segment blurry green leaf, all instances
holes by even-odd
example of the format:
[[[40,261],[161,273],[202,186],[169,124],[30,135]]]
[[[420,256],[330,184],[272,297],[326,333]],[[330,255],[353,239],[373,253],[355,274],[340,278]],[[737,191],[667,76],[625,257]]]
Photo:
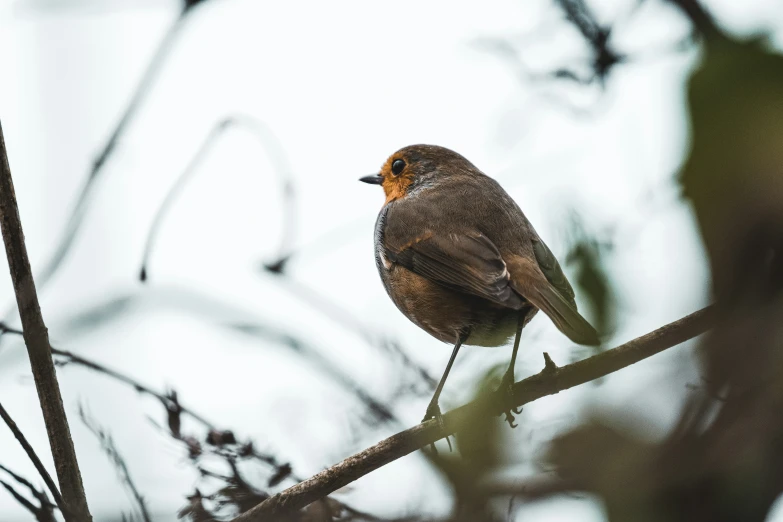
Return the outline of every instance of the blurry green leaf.
[[[500,454],[502,449],[498,447],[500,443],[500,431],[501,425],[496,418],[484,418],[470,424],[468,428],[456,434],[457,447],[467,469],[471,475],[479,476],[487,472],[492,468],[500,463]],[[497,388],[506,369],[505,363],[491,367],[479,382],[477,388],[476,399],[496,392]]]
[[[684,194],[692,202],[712,266],[714,287],[718,298],[738,290],[759,264],[769,253],[769,238],[777,236],[779,241],[783,220],[783,57],[766,51],[761,40],[742,42],[716,38],[708,41],[703,62],[690,80],[688,96],[691,114],[692,147],[681,176]]]
[[[612,285],[604,265],[604,257],[607,251],[613,246],[608,241],[600,241],[586,232],[578,215],[573,214],[569,234],[571,238],[571,247],[566,258],[566,263],[574,268],[576,276],[574,282],[577,287],[577,295],[588,301],[592,312],[592,322],[601,337],[611,334],[616,325],[616,302]]]

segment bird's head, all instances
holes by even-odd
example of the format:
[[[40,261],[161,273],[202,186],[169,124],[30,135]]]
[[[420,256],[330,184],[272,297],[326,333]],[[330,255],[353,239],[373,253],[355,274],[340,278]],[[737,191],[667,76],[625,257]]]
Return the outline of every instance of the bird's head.
[[[412,145],[403,148],[391,155],[382,166],[379,173],[359,178],[362,182],[379,185],[383,187],[386,197],[386,204],[414,193],[420,190],[434,186],[446,178],[461,174],[470,174],[479,171],[467,159],[455,152],[443,147],[431,145]]]

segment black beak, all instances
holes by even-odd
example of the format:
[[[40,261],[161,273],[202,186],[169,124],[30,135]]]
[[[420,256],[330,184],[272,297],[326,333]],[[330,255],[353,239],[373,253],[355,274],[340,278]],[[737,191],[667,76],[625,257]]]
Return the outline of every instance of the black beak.
[[[371,175],[365,176],[359,179],[361,181],[365,183],[372,184],[381,185],[383,180],[382,176],[378,174],[373,174],[375,175]]]

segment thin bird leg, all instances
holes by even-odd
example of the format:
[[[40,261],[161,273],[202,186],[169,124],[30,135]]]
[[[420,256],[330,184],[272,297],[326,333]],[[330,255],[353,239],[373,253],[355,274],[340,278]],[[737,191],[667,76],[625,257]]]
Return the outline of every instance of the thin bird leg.
[[[442,423],[442,415],[438,403],[439,397],[441,393],[452,366],[456,358],[458,352],[462,344],[468,336],[467,334],[460,334],[454,347],[450,359],[426,411],[425,415],[422,422],[432,419],[437,419],[439,423]]]
[[[510,395],[512,394],[512,387],[514,383],[514,373],[515,363],[521,338],[521,334],[528,312],[521,312],[518,318],[517,330],[510,363],[508,369],[502,378],[500,386],[497,390],[503,390]],[[504,412],[506,421],[512,429],[517,426],[514,422],[514,414],[520,415],[521,410],[515,407]]]

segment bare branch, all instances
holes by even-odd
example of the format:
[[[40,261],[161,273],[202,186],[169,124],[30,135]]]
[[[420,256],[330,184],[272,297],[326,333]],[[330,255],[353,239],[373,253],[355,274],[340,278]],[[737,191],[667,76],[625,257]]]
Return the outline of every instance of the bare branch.
[[[79,410],[79,415],[85,425],[98,439],[102,448],[115,467],[119,475],[120,480],[127,488],[130,492],[137,505],[142,518],[146,522],[151,522],[151,518],[148,511],[145,499],[138,489],[133,481],[126,463],[116,446],[111,435],[95,422],[86,412],[80,403]]]
[[[68,351],[59,349],[52,347],[52,353],[57,356],[63,358],[63,360],[58,360],[57,364],[62,365],[70,363],[76,364],[90,369],[108,376],[116,380],[129,385],[135,389],[138,393],[149,395],[159,400],[168,411],[174,408],[180,413],[186,413],[210,430],[216,428],[210,421],[194,411],[180,404],[174,392],[161,393],[149,387],[126,375],[95,362]]]
[[[0,480],[0,485],[2,485],[22,506],[33,514],[37,513],[37,509],[35,505],[19,493],[9,484],[4,481]]]
[[[201,443],[195,437],[184,435],[180,432],[182,414],[187,415],[204,426],[208,431],[205,442],[214,448],[213,453],[223,458],[251,458],[264,463],[273,468],[273,474],[270,480],[270,487],[290,477],[296,481],[302,480],[293,475],[290,463],[280,463],[274,455],[258,451],[251,441],[239,443],[231,430],[222,430],[200,414],[182,404],[175,390],[162,393],[143,384],[129,376],[68,351],[55,348],[51,348],[53,355],[58,356],[57,365],[75,364],[100,373],[130,386],[139,393],[153,397],[161,403],[167,412],[167,425],[170,435],[187,446],[192,456],[200,455],[203,450]],[[4,323],[0,322],[0,331],[21,335],[21,331],[6,327]],[[224,452],[224,447],[232,447],[235,451]]]
[[[77,520],[88,521],[92,520],[87,503],[77,459],[66,416],[52,358],[47,330],[42,317],[28,256],[1,126],[0,129],[0,217],[4,242],[23,330],[23,334],[29,357],[63,498],[70,512]]]
[[[602,82],[606,79],[610,70],[616,65],[626,60],[624,55],[614,50],[610,44],[611,28],[601,26],[589,9],[584,0],[556,0],[565,13],[566,17],[580,32],[589,44],[594,53],[592,66],[595,73],[595,78],[589,80],[597,79]],[[560,70],[557,75],[579,81],[578,77],[573,77],[572,71]]]
[[[684,15],[690,19],[694,27],[704,36],[708,38],[721,34],[712,17],[702,6],[698,0],[668,0],[673,4],[680,8]]]
[[[0,464],[0,469],[12,477],[15,481],[29,490],[31,494],[38,502],[40,506],[37,506],[19,493],[9,484],[4,481],[0,481],[0,484],[24,507],[33,514],[38,522],[56,522],[54,515],[54,508],[56,507],[48,498],[44,490],[39,490],[28,480],[4,466]]]
[[[523,481],[506,482],[495,482],[488,484],[482,484],[478,486],[480,494],[488,497],[497,496],[507,496],[532,501],[544,499],[559,494],[573,494],[580,491],[579,485],[571,481],[556,477],[539,477]]]
[[[64,503],[59,491],[53,481],[51,477],[34,450],[14,421],[5,409],[0,402],[0,415],[3,419],[30,459],[52,495],[57,505],[62,512],[65,512]]]
[[[554,368],[550,367],[535,375],[514,384],[512,396],[498,392],[476,400],[444,415],[441,423],[431,420],[394,435],[363,451],[270,498],[247,512],[235,518],[232,522],[243,522],[271,520],[304,507],[369,473],[412,452],[471,425],[479,418],[497,415],[511,407],[518,407],[536,400],[605,376],[695,337],[711,328],[714,322],[714,315],[711,308],[706,308],[615,348],[566,366]]]

